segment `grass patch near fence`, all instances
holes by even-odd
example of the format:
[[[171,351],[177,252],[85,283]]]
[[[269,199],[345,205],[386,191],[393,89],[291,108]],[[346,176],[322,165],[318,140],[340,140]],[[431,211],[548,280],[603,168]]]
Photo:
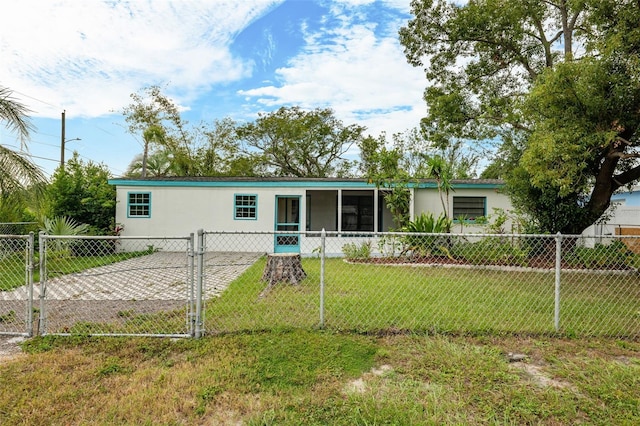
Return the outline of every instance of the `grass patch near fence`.
[[[399,266],[346,263],[341,259],[326,259],[324,327],[361,332],[420,332],[489,334],[508,333],[547,335],[555,334],[554,313],[555,275],[553,271],[545,272],[508,268]],[[220,332],[269,329],[280,326],[311,327],[320,325],[320,260],[306,257],[302,264],[308,276],[301,285],[279,284],[261,296],[267,284],[260,280],[265,262],[260,260],[232,283],[222,296],[208,301],[206,327],[209,332]],[[564,272],[561,300],[560,332],[569,334],[638,337],[640,333],[640,277],[636,274],[607,275],[603,272]]]
[[[26,284],[26,274],[25,253],[12,253],[12,254],[5,256],[0,259],[0,291],[4,291],[19,287]]]
[[[555,275],[553,271],[533,271],[520,268],[440,267],[364,264],[351,264],[335,258],[326,260],[324,310],[321,324],[320,297],[320,259],[304,257],[302,264],[308,276],[299,286],[280,282],[267,291],[267,283],[260,280],[266,262],[264,258],[257,261],[229,285],[222,295],[206,299],[203,332],[209,334],[250,331],[261,331],[292,327],[310,329],[324,327],[331,330],[381,334],[418,333],[461,335],[516,335],[591,336],[640,338],[640,275],[627,273],[574,271],[562,273],[559,331],[555,330]],[[75,334],[119,333],[124,334],[181,334],[189,330],[184,309],[166,308],[164,312],[138,313],[133,303],[101,321],[90,322],[88,317],[63,331]],[[216,277],[207,275],[208,282]]]
[[[0,362],[0,408],[3,425],[36,424],[213,424],[282,425],[460,424],[471,425],[498,424],[638,424],[640,420],[640,346],[639,342],[598,339],[577,339],[403,335],[380,337],[307,330],[280,331],[212,336],[197,340],[184,339],[55,337],[34,338],[23,345],[28,354]],[[509,362],[509,352],[522,354],[524,362]]]
[[[303,259],[303,266],[308,276],[300,285],[276,284],[273,288],[266,292],[267,283],[260,280],[267,260],[262,258],[246,270],[242,275],[232,282],[220,297],[215,297],[206,301],[206,316],[205,327],[208,332],[221,332],[247,330],[266,330],[281,327],[314,327],[318,325],[319,305],[319,295],[318,286],[313,284],[318,282],[319,269],[317,260]]]

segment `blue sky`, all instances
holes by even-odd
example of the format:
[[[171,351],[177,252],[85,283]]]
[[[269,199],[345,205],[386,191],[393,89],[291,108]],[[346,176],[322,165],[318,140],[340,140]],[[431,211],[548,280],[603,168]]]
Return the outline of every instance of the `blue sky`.
[[[123,173],[134,156],[142,151],[139,137],[125,133],[121,110],[130,103],[130,94],[150,85],[159,85],[183,110],[183,116],[192,124],[227,117],[243,122],[254,120],[259,112],[268,112],[283,106],[299,106],[306,109],[330,107],[344,123],[365,125],[371,135],[400,132],[416,126],[427,110],[421,95],[426,84],[423,72],[407,64],[398,41],[398,31],[410,18],[409,0],[370,1],[366,0],[247,0],[173,1],[21,0],[0,16],[0,84],[14,90],[14,95],[32,110],[32,120],[37,129],[28,144],[28,152],[49,176],[60,163],[61,111],[66,110],[66,139],[82,139],[67,142],[67,159],[76,151],[85,159],[106,164],[115,177]],[[20,145],[14,134],[0,127],[0,143],[18,150]]]

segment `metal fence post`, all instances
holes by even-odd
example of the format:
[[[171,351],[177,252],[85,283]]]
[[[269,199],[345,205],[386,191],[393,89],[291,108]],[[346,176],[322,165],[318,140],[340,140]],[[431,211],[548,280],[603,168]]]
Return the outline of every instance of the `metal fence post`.
[[[320,327],[323,328],[324,326],[324,296],[325,284],[324,280],[325,274],[325,256],[326,234],[326,230],[323,228],[321,232],[320,266]]]
[[[30,232],[28,237],[27,266],[26,276],[27,280],[27,288],[28,296],[26,312],[27,335],[32,338],[33,334],[33,284],[34,286],[33,274],[35,266],[34,232]]]
[[[190,233],[188,243],[187,253],[188,259],[188,278],[189,306],[188,310],[189,332],[191,336],[195,336],[195,291],[194,287],[195,283],[195,263],[194,259],[195,253],[195,240],[194,233]]]
[[[562,236],[559,231],[556,235],[556,250],[555,273],[555,294],[554,299],[555,303],[554,310],[554,327],[556,332],[558,332],[560,328],[560,296],[561,274],[561,260]]]
[[[195,306],[196,308],[194,337],[199,339],[202,335],[202,324],[203,326],[202,309],[203,286],[204,278],[203,279],[204,271],[204,232],[201,228],[198,232],[197,255],[196,292]]]
[[[47,253],[45,233],[40,230],[39,237],[39,252],[40,256],[39,261],[39,269],[40,291],[39,297],[40,301],[39,307],[40,311],[39,313],[37,334],[42,335],[46,333],[46,308],[45,304],[46,288],[47,275],[46,272],[46,257]]]

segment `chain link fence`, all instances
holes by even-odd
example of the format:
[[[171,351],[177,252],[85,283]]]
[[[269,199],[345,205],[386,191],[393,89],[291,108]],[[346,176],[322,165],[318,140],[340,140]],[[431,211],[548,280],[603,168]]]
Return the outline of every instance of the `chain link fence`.
[[[66,334],[172,336],[184,337],[193,335],[194,303],[194,278],[193,237],[175,238],[128,237],[91,237],[57,236],[41,234],[39,239],[40,257],[40,279],[34,291],[35,295],[39,300],[38,334]]]
[[[20,235],[27,235],[31,232],[38,233],[38,222],[0,222],[0,235],[9,235],[13,236]]]
[[[317,263],[318,259],[304,258],[302,266],[307,273],[306,278],[297,285],[286,283],[267,289],[268,285],[262,278],[268,254],[272,252],[277,234],[256,232],[252,233],[205,233],[202,240],[204,256],[203,265],[205,311],[207,333],[218,333],[251,330],[261,330],[294,327],[312,328],[318,326],[319,310],[319,268],[311,268],[307,263],[311,261]],[[211,286],[217,279],[216,269],[221,266],[218,262],[221,254],[225,260],[224,265],[232,265],[240,274],[230,275],[231,280],[225,280],[223,286]]]
[[[280,238],[292,234],[211,232],[204,235],[204,252],[224,250],[228,255],[228,261],[242,263],[247,269],[228,285],[223,293],[206,293],[206,331],[212,333],[268,329],[283,327],[320,327],[370,333],[423,332],[604,336],[637,339],[640,335],[640,257],[638,236],[591,237],[540,235],[408,234],[397,233],[375,234],[300,233],[294,237],[301,254],[281,255],[272,254]],[[204,276],[212,280],[214,264],[204,259]],[[251,254],[257,259],[250,266]]]
[[[200,232],[197,237],[160,238],[140,237],[88,237],[39,235],[39,253],[34,253],[34,236],[0,236],[0,334],[28,334],[152,335],[182,337],[231,332],[298,327],[377,333],[417,332],[422,333],[522,334],[574,336],[603,336],[634,339],[640,338],[640,235],[580,236],[387,233],[381,234]]]
[[[0,334],[17,335],[23,335],[28,336],[32,334],[32,326],[35,312],[32,305],[34,246],[34,234],[25,235],[0,235]]]

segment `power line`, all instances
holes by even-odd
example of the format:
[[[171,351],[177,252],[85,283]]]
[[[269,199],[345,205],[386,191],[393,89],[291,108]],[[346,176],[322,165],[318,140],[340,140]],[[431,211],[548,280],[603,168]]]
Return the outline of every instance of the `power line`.
[[[4,143],[0,145],[7,147],[12,150],[29,158],[34,159],[32,158],[43,160],[59,163],[61,161],[58,159],[54,159],[40,156],[29,153],[22,150],[18,146]],[[70,152],[77,153],[79,157],[85,160],[92,162],[96,164],[102,164],[105,166],[115,175],[124,173],[124,171],[118,168],[109,165],[102,161],[95,160],[81,154],[77,150],[73,150],[68,148],[66,150]]]
[[[58,106],[34,97],[18,91],[16,90],[11,89],[12,92],[18,94],[19,94],[24,97],[32,99],[36,101],[55,108],[59,108],[62,109],[62,108]]]
[[[24,154],[27,156],[31,158],[36,158],[38,159],[50,161],[58,163],[59,161],[59,159],[54,159],[43,157],[38,156],[30,154]]]
[[[58,138],[60,137],[60,134],[55,135],[42,132],[38,131],[37,130],[36,134],[44,136],[48,136]]]
[[[59,162],[59,160],[43,157],[34,155],[28,152],[23,151],[21,148],[15,145],[3,143],[1,145],[8,148],[17,153],[25,156],[31,158],[35,158],[52,161]]]

